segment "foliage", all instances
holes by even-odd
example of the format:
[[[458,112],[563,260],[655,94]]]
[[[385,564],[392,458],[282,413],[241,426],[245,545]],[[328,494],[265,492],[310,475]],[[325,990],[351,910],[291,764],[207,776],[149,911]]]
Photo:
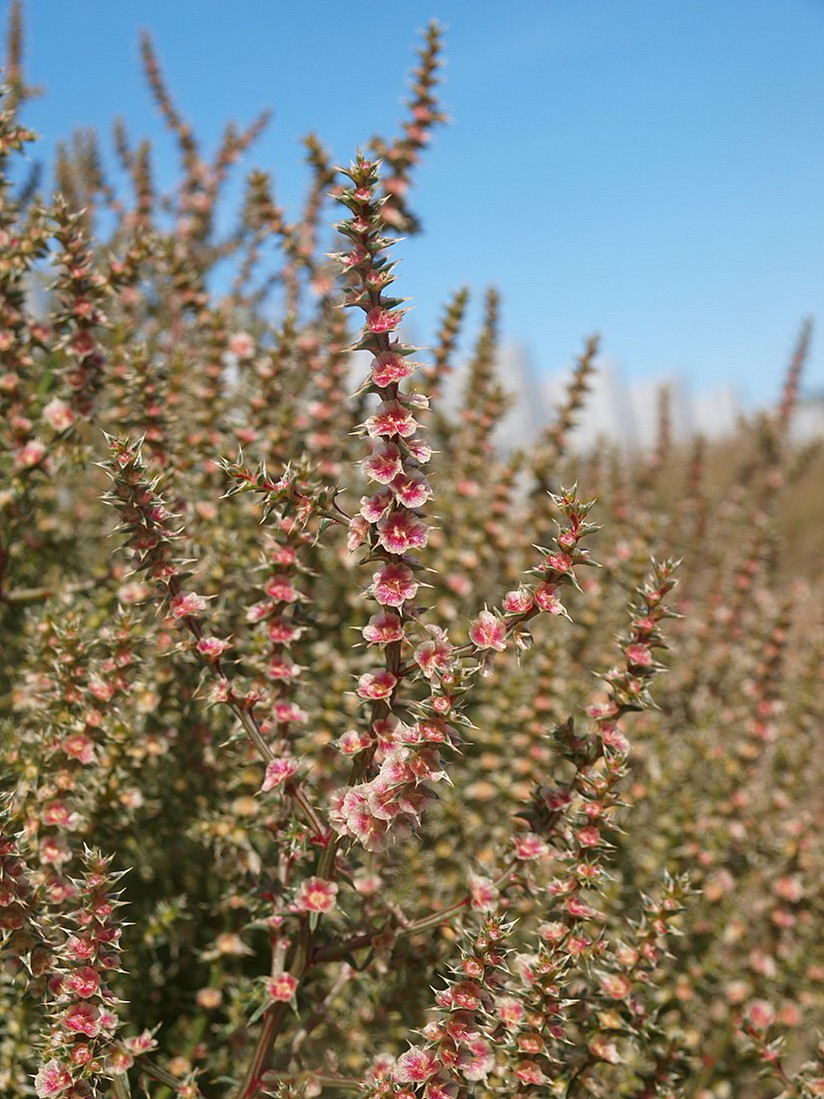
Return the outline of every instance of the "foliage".
[[[556,419],[532,448],[503,454],[494,435],[508,402],[496,369],[498,293],[487,292],[482,330],[464,357],[465,288],[447,304],[437,344],[423,363],[404,339],[405,300],[395,295],[395,233],[420,229],[408,195],[423,148],[442,116],[435,94],[442,34],[426,31],[403,127],[336,170],[316,137],[307,138],[310,194],[295,220],[277,205],[269,174],[250,170],[236,231],[221,238],[215,213],[230,171],[266,122],[228,129],[210,160],[169,97],[150,40],[143,47],[147,78],[181,156],[181,181],[171,194],[156,193],[152,149],[116,126],[115,153],[133,188],[123,196],[108,181],[96,137],[84,132],[60,151],[54,198],[18,175],[27,132],[18,7],[13,8],[0,139],[0,625],[3,647],[0,742],[6,796],[0,841],[0,1090],[10,1097],[347,1095],[437,1099],[545,1096],[805,1097],[824,1094],[815,1026],[824,1002],[822,767],[816,745],[822,718],[821,572],[810,547],[819,449],[794,445],[790,428],[810,332],[804,328],[779,409],[742,426],[734,444],[674,446],[664,398],[655,452],[627,455],[605,443],[582,455],[570,443],[598,357],[597,339],[587,341]],[[445,376],[467,358],[459,407],[441,401]],[[329,238],[330,197],[342,218]]]

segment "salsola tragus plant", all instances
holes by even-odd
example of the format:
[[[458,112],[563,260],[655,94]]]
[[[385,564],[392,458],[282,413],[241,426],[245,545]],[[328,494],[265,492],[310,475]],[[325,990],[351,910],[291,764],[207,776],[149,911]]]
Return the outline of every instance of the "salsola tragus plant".
[[[271,174],[251,169],[236,231],[221,238],[215,215],[229,174],[267,120],[229,128],[211,159],[175,106],[149,39],[142,48],[149,84],[180,154],[181,182],[169,195],[156,191],[153,149],[116,124],[113,150],[132,192],[117,193],[96,136],[83,132],[59,150],[53,199],[37,175],[21,176],[19,151],[35,139],[20,120],[31,90],[23,79],[19,7],[13,7],[6,72],[0,220],[0,603],[4,804],[0,845],[0,1091],[16,1097],[345,1095],[445,1098],[501,1096],[810,1096],[824,1093],[817,1041],[824,977],[820,770],[822,645],[819,565],[810,551],[819,450],[793,444],[791,426],[811,331],[803,329],[778,411],[743,427],[735,444],[675,445],[664,396],[655,451],[628,456],[605,444],[584,455],[572,449],[599,343],[587,341],[556,419],[527,451],[501,452],[494,433],[508,405],[496,358],[500,298],[488,290],[475,344],[464,352],[469,290],[456,291],[428,353],[409,346],[396,279],[394,233],[420,229],[408,199],[421,153],[443,116],[436,95],[441,32],[427,30],[403,127],[338,170],[316,136],[306,139],[310,192],[295,218],[277,204]],[[461,366],[457,407],[442,400],[448,373]],[[343,217],[329,239],[330,193]]]

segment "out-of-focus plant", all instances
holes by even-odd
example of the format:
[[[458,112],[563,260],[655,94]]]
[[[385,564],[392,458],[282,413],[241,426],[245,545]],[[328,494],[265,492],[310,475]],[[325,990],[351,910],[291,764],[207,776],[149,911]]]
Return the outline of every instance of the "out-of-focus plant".
[[[822,715],[821,570],[814,553],[821,452],[792,443],[792,419],[811,331],[803,330],[778,411],[743,426],[732,444],[674,444],[665,396],[653,453],[573,450],[599,343],[587,341],[555,420],[528,451],[502,452],[495,431],[509,404],[497,367],[499,295],[488,290],[475,346],[464,352],[468,289],[447,303],[433,349],[420,360],[404,336],[405,300],[395,294],[394,234],[420,228],[408,196],[421,153],[443,115],[436,93],[442,34],[426,31],[400,136],[377,139],[341,171],[314,135],[305,140],[312,182],[297,217],[277,205],[269,172],[250,169],[235,231],[220,237],[215,216],[229,173],[267,121],[229,127],[211,159],[170,98],[150,39],[142,44],[148,82],[181,158],[180,185],[158,193],[151,147],[116,123],[113,150],[132,187],[124,196],[109,181],[102,144],[84,131],[58,151],[54,197],[20,164],[27,145],[20,8],[13,4],[0,139],[0,565],[2,816],[0,820],[0,1091],[11,1098],[150,1095],[154,1099],[358,1094],[413,1099],[560,1096],[806,1097],[824,1094],[816,1031],[824,998],[821,766],[816,744]],[[457,408],[443,402],[445,377],[463,362]],[[331,198],[343,217],[330,237]]]

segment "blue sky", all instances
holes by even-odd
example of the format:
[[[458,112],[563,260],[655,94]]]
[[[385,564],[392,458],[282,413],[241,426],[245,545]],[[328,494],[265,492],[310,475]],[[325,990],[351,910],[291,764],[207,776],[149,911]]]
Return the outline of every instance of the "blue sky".
[[[158,136],[157,157],[172,169],[174,148],[162,132],[139,68],[138,33],[150,29],[176,103],[210,150],[227,120],[249,121],[263,105],[275,109],[274,121],[246,163],[272,171],[279,199],[295,210],[305,181],[299,138],[313,128],[341,163],[375,132],[394,133],[418,31],[434,16],[447,26],[444,97],[452,123],[439,131],[419,174],[413,205],[425,223],[425,235],[401,245],[400,291],[414,298],[414,329],[419,342],[431,338],[442,304],[452,290],[468,282],[477,302],[490,282],[503,293],[503,337],[525,343],[538,371],[562,369],[593,330],[602,333],[604,352],[630,381],[677,373],[698,391],[730,383],[748,405],[773,399],[803,316],[810,315],[824,328],[824,0],[514,0],[508,5],[465,0],[409,0],[394,4],[288,3],[271,0],[148,0],[123,4],[106,0],[27,0],[27,78],[48,87],[47,95],[27,107],[27,119],[49,143],[83,124],[109,130],[113,116],[124,115],[134,137]],[[815,336],[807,388],[824,390],[824,334]]]

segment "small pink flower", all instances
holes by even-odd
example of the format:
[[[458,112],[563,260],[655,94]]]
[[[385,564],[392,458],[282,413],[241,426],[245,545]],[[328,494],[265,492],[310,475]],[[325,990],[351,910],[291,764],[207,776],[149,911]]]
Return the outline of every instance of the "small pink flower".
[[[491,909],[497,900],[499,893],[491,880],[485,877],[476,875],[469,875],[469,882],[471,897],[471,908],[482,911]]]
[[[631,979],[626,974],[618,973],[612,974],[605,974],[601,976],[600,981],[601,986],[605,993],[613,999],[618,1000],[624,999],[629,995],[632,985]]]
[[[515,852],[516,858],[523,860],[531,860],[545,855],[548,851],[548,847],[541,837],[533,833],[518,834],[515,838]]]
[[[36,1094],[41,1099],[50,1099],[50,1097],[57,1096],[72,1084],[72,1078],[70,1072],[54,1058],[41,1066],[35,1078],[34,1083]]]
[[[563,613],[564,609],[560,600],[557,586],[547,582],[539,584],[535,589],[534,594],[535,601],[541,609],[555,615]]]
[[[290,619],[281,616],[270,619],[268,626],[268,637],[273,643],[286,645],[296,640],[300,634],[300,628],[293,623]]]
[[[362,497],[360,503],[361,503],[360,514],[368,523],[377,523],[383,516],[392,503],[392,493],[386,488],[384,488],[371,495]]]
[[[432,455],[432,449],[420,440],[411,438],[406,441],[407,448],[416,461],[422,464],[426,464],[430,459]]]
[[[181,619],[185,617],[194,617],[199,615],[207,609],[208,603],[204,597],[196,593],[180,593],[174,596],[170,602],[170,606],[172,614],[176,619]]]
[[[413,509],[420,508],[432,495],[432,491],[428,481],[420,471],[412,470],[398,475],[391,483],[392,490],[399,502],[408,508]]]
[[[81,732],[70,736],[63,741],[61,745],[64,752],[76,759],[83,765],[89,765],[95,760],[95,751],[93,742]]]
[[[597,847],[600,843],[601,839],[599,830],[593,826],[587,826],[580,830],[577,835],[578,841],[582,847],[592,848]]]
[[[478,616],[471,625],[469,631],[469,639],[478,649],[493,649],[497,651],[504,651],[506,647],[506,627],[503,621],[491,612],[484,610]]]
[[[589,1048],[592,1054],[598,1059],[611,1064],[619,1064],[622,1059],[614,1043],[610,1041],[604,1036],[597,1036],[589,1042]]]
[[[497,1018],[508,1028],[517,1028],[524,1018],[525,1014],[525,1010],[522,1004],[518,1001],[511,997],[502,997],[495,1003]]]
[[[214,661],[219,659],[229,646],[229,641],[213,637],[203,637],[198,640],[196,647],[198,652],[208,661]]]
[[[754,1028],[761,1030],[766,1029],[772,1024],[775,1018],[775,1009],[768,1001],[761,999],[755,999],[748,1004],[747,1013],[749,1019]]]
[[[78,330],[72,338],[69,345],[69,350],[81,358],[85,358],[91,355],[95,351],[96,343],[93,333],[88,329],[83,328]]]
[[[63,980],[63,989],[83,998],[88,998],[94,995],[100,987],[100,978],[97,972],[89,966],[82,966],[66,975]]]
[[[441,1066],[439,1061],[433,1051],[414,1046],[400,1056],[395,1064],[394,1077],[397,1082],[417,1083],[426,1081],[438,1072]]]
[[[377,601],[384,606],[400,607],[406,602],[414,599],[419,587],[410,568],[401,562],[389,562],[378,570],[373,576],[372,590]]]
[[[569,914],[579,919],[590,920],[596,918],[598,912],[579,897],[575,895],[568,899],[566,907]]]
[[[95,1005],[79,1003],[71,1006],[61,1020],[63,1026],[67,1029],[77,1033],[82,1033],[89,1037],[96,1037],[100,1032],[101,1027],[99,1010]]]
[[[514,1071],[517,1078],[524,1084],[541,1084],[547,1081],[538,1064],[531,1061],[521,1061],[516,1066]]]
[[[229,338],[228,345],[228,350],[240,360],[248,360],[254,356],[256,348],[255,343],[251,336],[245,332],[239,332],[234,334]]]
[[[387,443],[380,441],[374,446],[371,456],[363,461],[362,466],[364,472],[370,479],[386,485],[390,484],[402,471],[402,460],[400,451],[394,443]]]
[[[404,636],[403,625],[398,615],[390,612],[383,612],[371,617],[368,624],[363,628],[363,635],[370,644],[385,644],[402,640]]]
[[[42,417],[55,431],[62,432],[68,429],[74,423],[75,417],[73,412],[69,405],[60,399],[55,397],[45,405],[42,411]]]
[[[422,642],[414,651],[414,659],[426,676],[430,679],[437,671],[449,668],[453,647],[446,636],[445,632],[436,627],[428,627],[434,635],[432,639]]]
[[[383,517],[378,524],[379,540],[388,553],[401,555],[411,549],[423,548],[427,544],[429,533],[427,524],[421,519],[406,510],[396,510]]]
[[[336,907],[336,898],[338,890],[337,884],[325,879],[317,877],[311,877],[302,883],[300,890],[295,899],[295,906],[298,911],[327,912]]]
[[[266,586],[266,592],[269,597],[276,602],[283,603],[291,603],[296,601],[298,597],[298,593],[291,581],[287,576],[279,575],[274,575],[269,581]]]
[[[281,757],[270,761],[267,765],[264,780],[260,792],[267,792],[287,782],[298,771],[298,761],[291,757]]]
[[[359,732],[358,730],[350,729],[343,733],[338,740],[337,744],[341,752],[347,755],[354,755],[361,751],[369,745],[370,740],[367,734]]]
[[[388,698],[392,693],[397,683],[396,677],[390,671],[383,670],[373,673],[364,673],[358,681],[357,694],[364,699],[378,700]]]
[[[275,720],[280,723],[289,723],[304,724],[307,719],[306,713],[302,710],[296,704],[285,699],[274,701],[272,709],[273,715]]]
[[[28,442],[15,453],[15,466],[20,469],[25,468],[31,468],[39,464],[46,454],[47,450],[46,446],[39,440],[33,439]]]
[[[650,667],[653,662],[653,657],[651,651],[647,646],[640,644],[633,644],[628,646],[625,652],[628,664],[632,666],[643,667]]]
[[[375,384],[382,388],[398,382],[414,373],[415,364],[394,351],[383,352],[372,361],[372,378]]]
[[[158,1045],[157,1041],[148,1030],[144,1030],[140,1035],[135,1036],[125,1039],[124,1044],[131,1053],[137,1056],[155,1049]]]
[[[402,318],[402,313],[389,310],[379,307],[375,307],[366,314],[366,326],[371,332],[380,334],[392,331],[400,322]]]
[[[396,400],[383,402],[376,414],[367,419],[365,427],[372,438],[398,436],[406,438],[414,434],[419,426],[409,410]]]
[[[562,573],[566,573],[570,571],[573,564],[572,559],[567,553],[561,552],[549,554],[545,560],[545,565],[557,572]]]
[[[361,546],[368,536],[369,526],[367,521],[363,516],[357,515],[350,520],[348,525],[347,540],[346,547],[348,552],[352,553]]]
[[[297,988],[297,981],[293,975],[289,973],[282,973],[267,981],[266,988],[269,996],[273,1001],[288,1002],[293,998]]]
[[[528,612],[533,607],[533,598],[530,592],[524,588],[520,588],[506,594],[502,603],[502,608],[506,614],[523,614]]]
[[[629,752],[630,746],[629,741],[616,724],[608,723],[601,725],[600,732],[604,743],[616,751],[622,754]]]

